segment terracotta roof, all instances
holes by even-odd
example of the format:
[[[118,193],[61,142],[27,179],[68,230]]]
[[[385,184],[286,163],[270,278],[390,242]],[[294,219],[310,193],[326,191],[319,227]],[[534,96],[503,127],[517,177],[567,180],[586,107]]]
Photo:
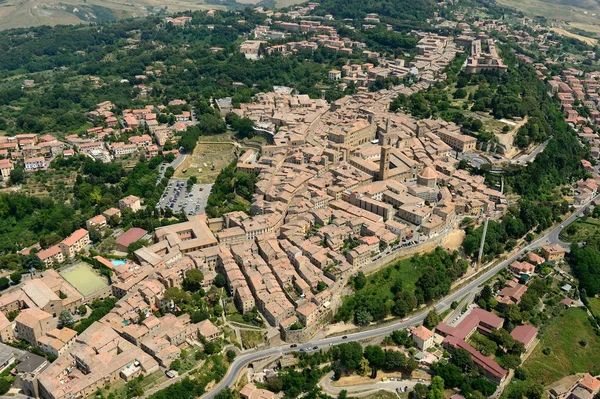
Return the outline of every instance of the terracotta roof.
[[[61,243],[69,247],[73,245],[88,234],[88,231],[84,229],[79,229],[74,232],[68,237],[64,239]]]
[[[538,331],[535,327],[528,325],[519,325],[512,330],[511,335],[512,338],[526,345],[536,336]]]
[[[56,255],[62,251],[58,245],[54,245],[46,250],[42,250],[37,253],[37,255],[40,260],[44,260],[48,258]]]
[[[433,332],[422,325],[420,325],[412,330],[412,334],[416,336],[422,340],[425,341],[430,338],[433,337],[434,333]]]
[[[429,167],[426,167],[420,172],[418,176],[426,179],[430,179],[437,178],[437,172],[432,168],[428,166]]]
[[[593,393],[600,389],[600,381],[596,378],[589,374],[586,374],[579,382],[578,384]]]
[[[116,240],[116,243],[121,245],[126,246],[140,239],[149,232],[137,227],[132,227],[124,233],[119,236]]]

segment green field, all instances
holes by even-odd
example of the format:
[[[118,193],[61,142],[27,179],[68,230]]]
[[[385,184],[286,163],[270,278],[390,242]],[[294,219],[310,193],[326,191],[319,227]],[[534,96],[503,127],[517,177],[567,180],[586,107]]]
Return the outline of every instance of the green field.
[[[529,379],[547,385],[571,374],[596,370],[600,361],[600,339],[595,334],[587,319],[587,313],[582,308],[569,308],[550,322],[548,330],[544,333],[539,343],[532,354],[522,365]],[[542,352],[546,348],[550,348],[551,352],[547,356]],[[581,344],[585,342],[585,346]]]
[[[563,230],[560,235],[560,238],[566,242],[579,242],[586,241],[592,238],[600,238],[600,220],[589,217],[581,217]]]
[[[592,0],[555,0],[551,1],[547,0],[499,0],[498,3],[504,5],[512,7],[531,16],[543,16],[550,19],[555,19],[563,21],[570,21],[588,24],[592,24],[598,21],[592,14],[595,13],[597,14],[600,8],[596,2]]]
[[[416,287],[416,283],[421,275],[422,270],[415,265],[410,258],[407,258],[399,261],[377,272],[367,276],[367,284],[363,290],[374,291],[378,291],[380,296],[386,299],[393,299],[393,295],[391,292],[391,288],[396,280],[401,280],[405,292],[413,292]]]
[[[78,264],[60,273],[60,275],[74,287],[84,296],[88,296],[108,286],[106,279],[97,274],[91,266],[83,262],[79,262]]]
[[[600,299],[598,298],[588,298],[589,307],[591,312],[597,317],[600,317]]]

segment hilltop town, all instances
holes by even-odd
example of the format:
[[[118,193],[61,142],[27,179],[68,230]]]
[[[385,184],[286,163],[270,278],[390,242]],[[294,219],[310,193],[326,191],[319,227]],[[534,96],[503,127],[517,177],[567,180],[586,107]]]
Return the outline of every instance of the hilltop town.
[[[600,70],[567,55],[559,62],[550,58],[562,40],[524,16],[494,17],[496,5],[479,6],[486,18],[472,18],[459,1],[435,5],[431,17],[402,29],[392,16],[367,11],[362,18],[342,18],[326,3],[310,3],[281,11],[261,6],[235,13],[215,10],[152,18],[111,45],[100,63],[151,53],[143,68],[96,70],[83,49],[74,53],[87,62],[84,71],[66,61],[52,70],[72,89],[95,94],[52,121],[27,119],[21,106],[41,96],[67,101],[57,79],[34,73],[6,80],[21,87],[0,97],[0,169],[3,188],[0,213],[6,220],[0,281],[0,391],[44,399],[162,397],[254,398],[300,397],[310,391],[332,396],[368,391],[407,394],[419,399],[444,397],[444,388],[455,398],[510,397],[593,398],[600,390],[595,363],[599,349],[595,257],[598,183]],[[539,364],[573,358],[580,362],[560,371],[548,371]],[[578,337],[555,339],[561,321]],[[569,340],[572,354],[556,346]],[[583,56],[596,61],[592,49]],[[256,72],[257,82],[244,76]]]

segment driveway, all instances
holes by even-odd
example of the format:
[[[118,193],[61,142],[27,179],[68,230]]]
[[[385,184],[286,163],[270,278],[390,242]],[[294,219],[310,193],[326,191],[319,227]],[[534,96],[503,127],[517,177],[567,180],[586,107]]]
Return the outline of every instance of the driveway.
[[[378,381],[374,379],[373,383],[349,386],[335,386],[331,384],[334,372],[332,371],[322,378],[319,385],[327,394],[337,396],[344,389],[354,397],[367,396],[372,394],[380,390],[385,390],[395,392],[398,388],[402,389],[406,388],[407,392],[412,390],[418,382],[417,380],[387,381]]]

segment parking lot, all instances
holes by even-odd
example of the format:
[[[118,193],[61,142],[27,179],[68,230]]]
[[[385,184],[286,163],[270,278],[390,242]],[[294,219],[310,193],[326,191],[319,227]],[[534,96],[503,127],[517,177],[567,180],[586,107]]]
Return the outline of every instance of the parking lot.
[[[164,209],[169,208],[175,213],[183,212],[187,215],[203,214],[207,205],[207,201],[213,184],[195,184],[190,192],[187,191],[187,181],[182,179],[171,179],[162,196],[157,206]]]

